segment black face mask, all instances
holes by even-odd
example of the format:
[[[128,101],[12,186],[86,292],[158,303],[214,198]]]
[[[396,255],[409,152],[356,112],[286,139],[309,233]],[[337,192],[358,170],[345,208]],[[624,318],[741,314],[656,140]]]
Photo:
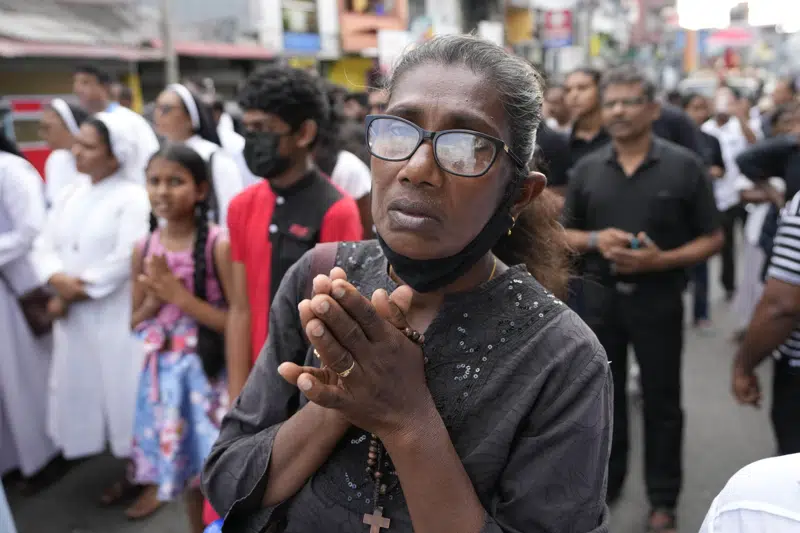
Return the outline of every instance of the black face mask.
[[[290,158],[279,154],[279,146],[282,135],[270,132],[246,132],[245,137],[245,143],[243,155],[249,169],[254,175],[268,180],[279,176],[288,170],[292,162]]]
[[[421,293],[432,292],[446,287],[462,276],[496,245],[514,224],[510,211],[519,193],[523,180],[516,178],[508,185],[505,196],[498,208],[477,236],[460,252],[450,257],[425,260],[415,260],[397,253],[390,248],[378,234],[378,241],[386,258],[397,276],[414,290]]]

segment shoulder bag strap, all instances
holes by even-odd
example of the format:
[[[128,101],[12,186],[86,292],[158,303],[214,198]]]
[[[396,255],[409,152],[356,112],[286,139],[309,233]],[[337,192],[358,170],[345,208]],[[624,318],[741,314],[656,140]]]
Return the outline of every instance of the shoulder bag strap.
[[[313,279],[319,275],[328,275],[335,265],[338,248],[338,242],[318,243],[311,251],[311,264],[305,288],[305,298],[310,299],[313,295]]]

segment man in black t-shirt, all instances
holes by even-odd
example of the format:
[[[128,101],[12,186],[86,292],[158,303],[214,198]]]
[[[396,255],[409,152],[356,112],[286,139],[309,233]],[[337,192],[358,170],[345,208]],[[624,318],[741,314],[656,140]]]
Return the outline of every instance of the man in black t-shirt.
[[[646,448],[646,484],[651,507],[649,528],[666,533],[676,533],[675,510],[681,484],[682,458],[681,359],[683,344],[683,294],[687,267],[707,259],[720,250],[723,240],[711,184],[701,159],[684,148],[654,136],[653,123],[660,112],[653,85],[630,65],[609,71],[602,81],[601,94],[604,127],[612,142],[583,158],[572,170],[564,207],[565,225],[571,246],[583,255],[586,276],[598,282],[584,285],[584,317],[608,353],[615,385],[614,431],[609,469],[608,499],[611,504],[620,495],[627,470],[628,442],[627,378],[629,344],[633,344],[641,370]]]
[[[602,111],[598,89],[601,73],[595,69],[580,68],[569,74],[565,80],[566,98],[567,105],[571,108],[575,121],[569,136],[570,169],[583,157],[608,144],[611,140],[609,133],[603,128]],[[659,113],[652,126],[653,134],[684,147],[698,155],[702,153],[702,146],[699,129],[681,109],[672,105],[666,104],[660,107]]]

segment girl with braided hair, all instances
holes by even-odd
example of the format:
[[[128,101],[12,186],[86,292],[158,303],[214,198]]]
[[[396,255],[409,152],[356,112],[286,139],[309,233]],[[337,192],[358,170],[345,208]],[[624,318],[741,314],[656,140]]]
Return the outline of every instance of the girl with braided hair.
[[[225,357],[222,336],[226,321],[226,295],[230,291],[231,270],[228,241],[222,229],[208,221],[208,198],[213,194],[206,162],[197,152],[183,144],[168,144],[153,156],[148,166],[146,185],[153,212],[150,235],[136,246],[133,255],[133,303],[132,326],[144,341],[146,357],[140,380],[134,428],[133,463],[133,483],[145,486],[140,496],[126,512],[130,518],[142,518],[151,514],[164,502],[186,493],[189,518],[194,531],[202,531],[202,503],[198,475],[218,433],[218,427],[227,405]],[[166,221],[159,228],[156,219]]]

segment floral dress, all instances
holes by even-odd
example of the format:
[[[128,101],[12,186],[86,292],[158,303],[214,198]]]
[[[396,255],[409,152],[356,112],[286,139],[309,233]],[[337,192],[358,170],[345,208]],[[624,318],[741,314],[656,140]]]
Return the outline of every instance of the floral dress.
[[[133,442],[133,482],[142,485],[158,485],[158,498],[162,501],[172,500],[189,487],[199,487],[199,476],[204,462],[218,435],[220,423],[228,407],[227,385],[223,375],[211,379],[205,374],[200,357],[196,352],[198,327],[195,320],[186,315],[174,304],[164,304],[155,318],[142,322],[135,330],[144,342],[145,362],[138,389]],[[188,290],[193,291],[193,276],[194,266],[191,250],[176,252],[166,250],[160,242],[158,229],[149,238],[146,255],[164,255],[171,272],[179,278]],[[206,251],[207,270],[206,287],[207,301],[215,307],[225,307],[224,297],[213,266],[213,248],[221,229],[213,225],[210,229]]]

